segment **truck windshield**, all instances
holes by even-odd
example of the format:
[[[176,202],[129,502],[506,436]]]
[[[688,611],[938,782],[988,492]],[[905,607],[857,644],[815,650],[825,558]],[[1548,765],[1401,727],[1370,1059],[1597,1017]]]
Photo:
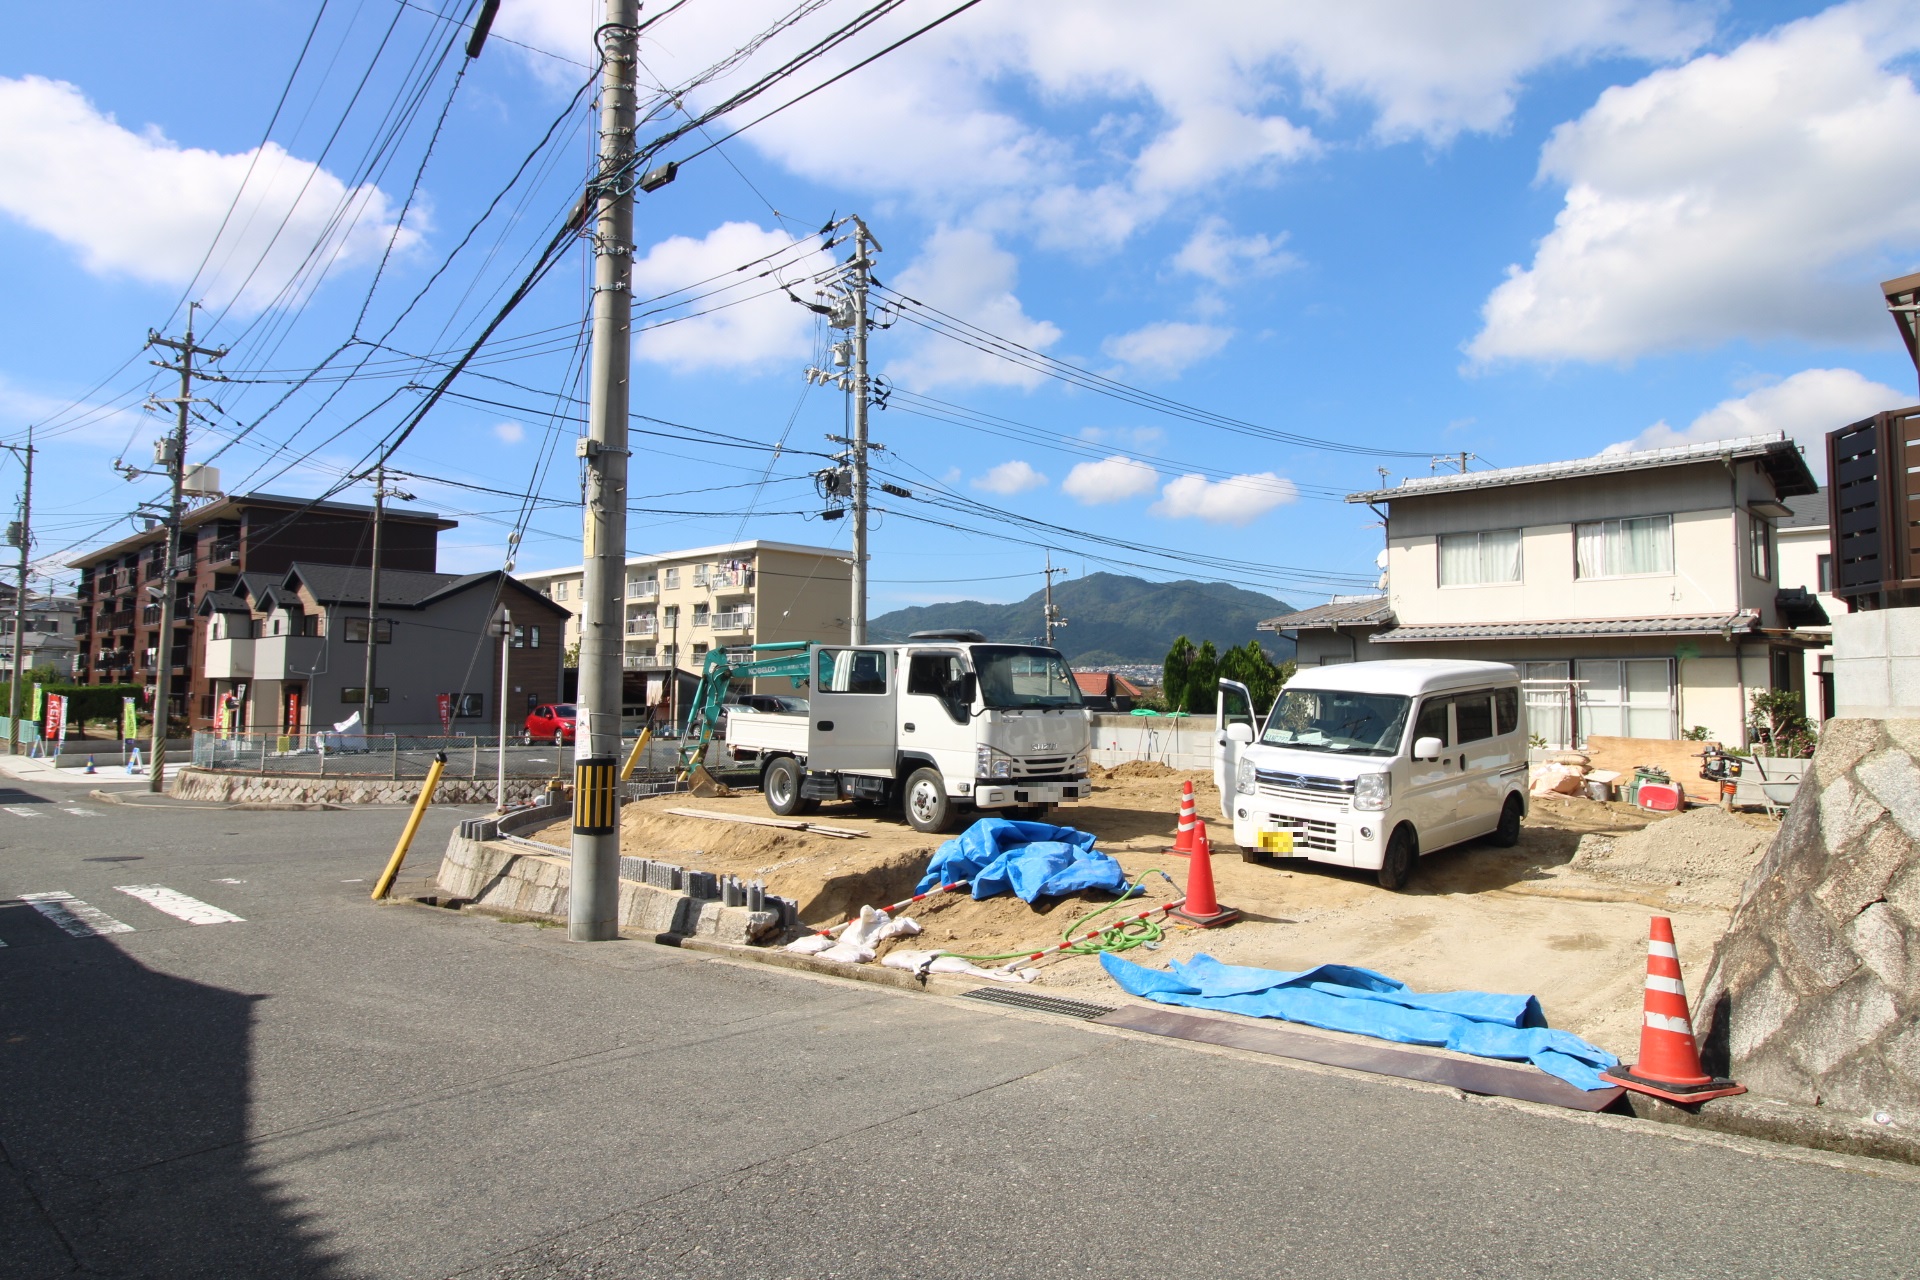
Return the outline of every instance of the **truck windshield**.
[[[1262,743],[1292,749],[1372,756],[1392,756],[1397,753],[1412,701],[1406,696],[1358,693],[1338,690],[1284,690],[1268,720]]]
[[[1064,659],[1053,650],[1008,646],[977,646],[972,647],[971,654],[983,703],[987,708],[1004,710],[1079,707],[1083,705],[1079,690]]]

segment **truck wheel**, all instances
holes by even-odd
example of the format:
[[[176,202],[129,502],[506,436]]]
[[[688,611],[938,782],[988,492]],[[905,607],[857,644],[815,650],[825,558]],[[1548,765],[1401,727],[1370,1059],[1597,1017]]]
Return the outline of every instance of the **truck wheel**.
[[[1497,828],[1489,837],[1490,842],[1499,847],[1512,848],[1520,842],[1523,814],[1523,807],[1519,794],[1509,794],[1506,799]]]
[[[903,794],[905,815],[912,829],[924,833],[942,833],[949,827],[954,814],[954,806],[946,792],[941,774],[933,768],[923,767],[916,770],[908,777]]]
[[[781,756],[769,763],[763,773],[762,786],[770,810],[778,816],[791,816],[809,813],[814,810],[816,802],[801,797],[802,770],[793,757]]]
[[[1403,824],[1395,830],[1388,842],[1377,878],[1383,888],[1394,891],[1404,890],[1410,879],[1418,856],[1418,843],[1416,834],[1410,826]]]

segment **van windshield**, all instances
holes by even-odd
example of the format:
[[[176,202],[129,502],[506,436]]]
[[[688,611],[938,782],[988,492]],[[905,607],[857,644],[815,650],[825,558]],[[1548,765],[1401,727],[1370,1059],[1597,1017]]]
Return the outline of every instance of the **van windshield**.
[[[987,708],[1007,710],[1078,707],[1083,705],[1079,689],[1063,657],[1055,651],[1025,647],[976,645],[970,650],[983,703]]]
[[[1285,748],[1379,757],[1396,755],[1411,706],[1411,698],[1397,695],[1359,693],[1337,690],[1283,690],[1268,720],[1262,743]]]

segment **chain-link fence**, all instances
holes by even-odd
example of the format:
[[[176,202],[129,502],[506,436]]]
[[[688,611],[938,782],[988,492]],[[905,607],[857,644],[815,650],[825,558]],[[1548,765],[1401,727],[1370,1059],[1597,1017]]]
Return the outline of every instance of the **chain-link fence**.
[[[503,749],[499,737],[474,735],[444,736],[321,733],[294,735],[267,733],[219,733],[203,731],[194,733],[191,763],[195,768],[252,775],[344,777],[403,779],[424,777],[438,753],[445,753],[448,762],[442,775],[451,778],[485,778],[497,776],[504,759],[505,775],[510,778],[571,777],[573,765],[573,747],[526,743],[509,736]],[[651,742],[636,769],[635,778],[668,776],[677,766],[676,744],[669,742]]]

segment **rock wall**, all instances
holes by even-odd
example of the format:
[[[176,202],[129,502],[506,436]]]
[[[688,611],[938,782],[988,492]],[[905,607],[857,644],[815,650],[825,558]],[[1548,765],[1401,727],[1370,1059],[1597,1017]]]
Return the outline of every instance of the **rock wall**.
[[[1760,1095],[1911,1131],[1920,1128],[1920,765],[1920,721],[1854,719],[1827,722],[1812,768],[1770,849],[1749,877],[1730,926],[1717,948],[1697,1005],[1695,1020],[1709,1069],[1736,1078]]]
[[[173,771],[168,790],[177,797],[224,803],[263,804],[341,804],[414,803],[425,779],[388,779],[309,775],[251,775],[187,767]],[[443,778],[433,801],[439,804],[497,803],[498,789],[493,779]],[[527,804],[543,795],[553,782],[549,778],[508,778],[507,795],[509,805]]]

